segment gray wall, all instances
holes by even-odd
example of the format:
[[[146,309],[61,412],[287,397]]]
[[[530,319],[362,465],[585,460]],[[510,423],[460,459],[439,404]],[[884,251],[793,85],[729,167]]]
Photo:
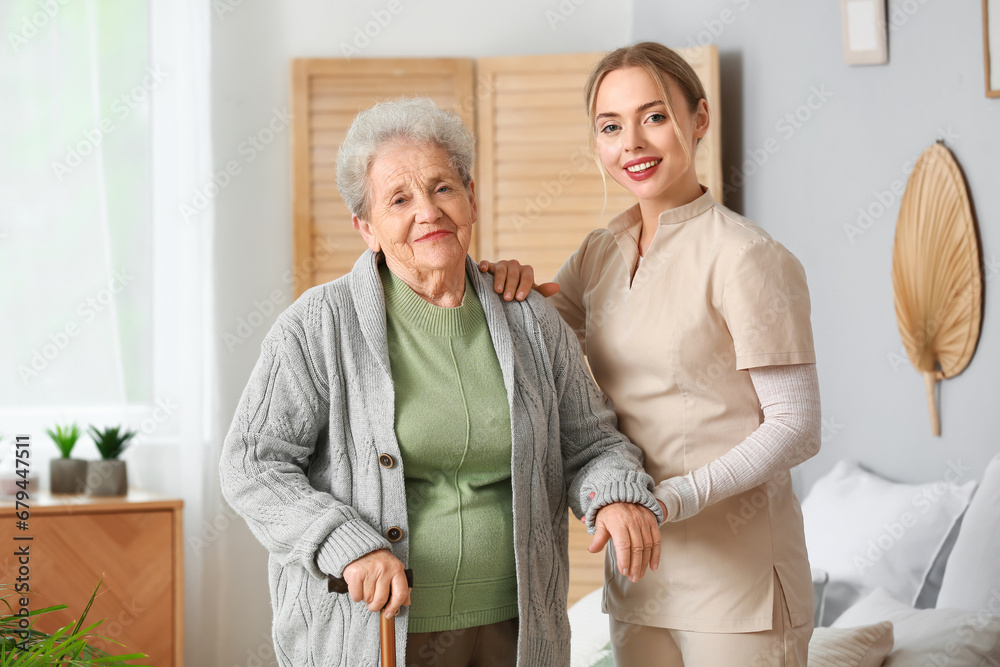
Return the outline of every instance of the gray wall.
[[[984,96],[982,17],[979,1],[911,0],[890,2],[890,63],[882,66],[850,67],[844,64],[839,3],[708,0],[696,3],[634,0],[633,41],[655,40],[673,47],[715,42],[721,54],[725,178],[735,188],[727,196],[729,206],[760,224],[801,259],[809,277],[825,425],[822,454],[801,467],[806,487],[843,457],[853,457],[881,474],[903,481],[941,480],[951,460],[974,466],[968,478],[980,478],[985,463],[1000,450],[1000,349],[998,342],[1000,208],[1000,100]],[[901,189],[916,157],[938,138],[939,131],[964,170],[979,223],[986,267],[985,313],[979,348],[966,372],[941,384],[942,437],[931,437],[923,380],[904,357],[895,319],[890,271],[894,231]],[[859,223],[859,209],[871,208],[876,215]]]

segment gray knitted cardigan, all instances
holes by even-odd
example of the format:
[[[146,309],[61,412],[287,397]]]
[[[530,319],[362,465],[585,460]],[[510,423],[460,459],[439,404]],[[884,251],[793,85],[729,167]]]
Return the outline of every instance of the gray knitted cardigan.
[[[374,550],[387,548],[405,564],[408,559],[407,506],[401,457],[394,430],[394,393],[389,364],[383,294],[376,266],[381,256],[366,250],[348,275],[307,291],[280,316],[266,338],[224,444],[220,467],[223,494],[269,552],[269,581],[273,612],[273,637],[279,665],[290,667],[376,667],[379,658],[379,616],[345,595],[328,593],[326,575],[340,576],[346,564]],[[546,300],[534,292],[525,302],[504,302],[492,289],[492,281],[467,258],[467,270],[483,308],[503,375],[511,412],[513,508],[519,619],[518,666],[532,667],[569,666],[567,506],[585,519],[591,533],[596,510],[614,501],[639,502],[663,519],[638,449],[616,430],[616,417],[589,377],[577,339]],[[408,610],[404,606],[396,621],[397,664],[404,665]],[[392,543],[385,536],[393,526],[401,531],[402,538]],[[391,468],[379,464],[382,453],[393,458]]]

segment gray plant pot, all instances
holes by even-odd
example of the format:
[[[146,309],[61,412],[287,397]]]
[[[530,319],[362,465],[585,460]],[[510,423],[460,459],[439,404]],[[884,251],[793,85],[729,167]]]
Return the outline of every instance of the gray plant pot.
[[[88,470],[88,462],[84,460],[60,458],[50,460],[50,480],[51,494],[81,494],[86,492],[86,481]]]
[[[88,496],[122,496],[127,494],[128,487],[126,461],[118,460],[100,460],[88,462],[86,485]]]

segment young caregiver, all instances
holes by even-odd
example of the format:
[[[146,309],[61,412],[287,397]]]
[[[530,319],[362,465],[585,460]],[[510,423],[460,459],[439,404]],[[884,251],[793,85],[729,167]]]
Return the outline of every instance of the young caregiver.
[[[603,607],[609,618],[616,666],[807,665],[807,645],[813,631],[813,596],[801,512],[790,482],[789,469],[816,454],[820,446],[820,407],[806,278],[798,259],[757,225],[716,202],[697,179],[693,155],[711,120],[705,92],[693,69],[676,53],[657,43],[641,43],[613,51],[600,62],[587,83],[586,94],[595,152],[606,173],[636,196],[638,203],[589,235],[554,278],[560,289],[550,300],[579,336],[598,384],[613,401],[621,430],[644,451],[646,469],[657,485],[654,493],[663,506],[661,566],[634,583],[617,569],[613,550],[607,550]],[[496,273],[495,286],[507,298],[522,298],[532,284],[532,269],[512,261],[480,266]]]

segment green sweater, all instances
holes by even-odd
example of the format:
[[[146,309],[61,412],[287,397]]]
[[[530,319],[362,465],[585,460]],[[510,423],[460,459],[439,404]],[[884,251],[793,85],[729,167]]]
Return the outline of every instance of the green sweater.
[[[502,621],[518,616],[514,547],[511,475],[511,429],[508,396],[482,307],[468,278],[463,303],[457,308],[442,308],[427,302],[382,264],[380,271],[385,296],[387,333],[391,372],[395,389],[395,429],[402,457],[410,537],[409,566],[414,573],[408,632],[428,632],[454,630]]]

